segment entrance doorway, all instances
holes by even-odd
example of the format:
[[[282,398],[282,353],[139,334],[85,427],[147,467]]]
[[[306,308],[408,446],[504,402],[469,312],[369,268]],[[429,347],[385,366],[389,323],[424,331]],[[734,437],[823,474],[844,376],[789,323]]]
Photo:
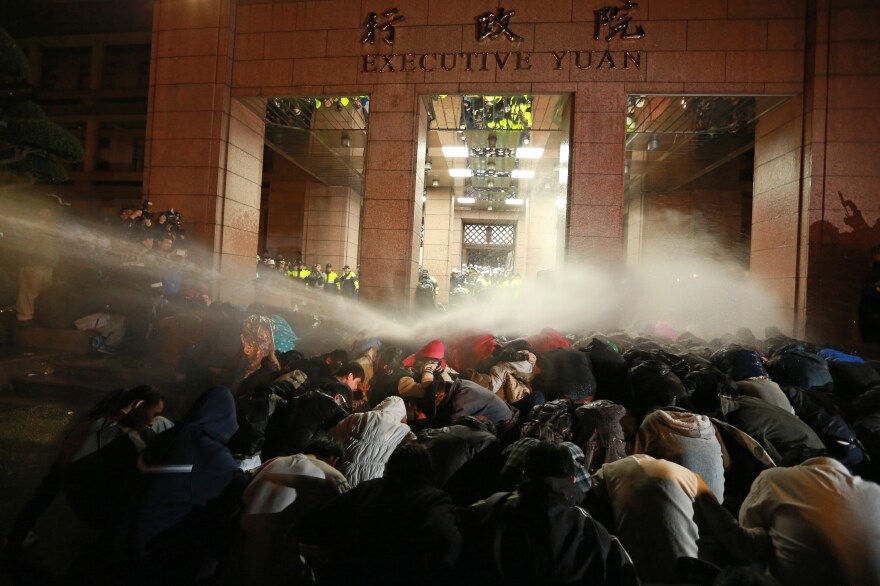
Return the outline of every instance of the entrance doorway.
[[[563,261],[568,193],[568,159],[570,140],[571,99],[569,95],[485,95],[481,94],[441,95],[423,96],[427,127],[427,147],[425,163],[425,190],[423,198],[423,234],[420,262],[439,282],[448,284],[454,270],[473,275],[473,268],[490,282],[503,282],[516,276],[527,286],[534,283],[538,273],[557,270]],[[451,288],[441,286],[441,296]]]
[[[755,132],[758,121],[787,101],[789,96],[755,97],[741,96],[633,95],[628,98],[625,179],[624,231],[627,262],[631,265],[650,263],[658,258],[695,257],[749,269],[751,257],[755,163]]]
[[[357,268],[366,140],[369,118],[369,97],[362,95],[337,96],[278,97],[267,99],[265,114],[266,125],[262,199],[261,204],[260,249],[275,261],[275,265],[303,260],[307,267],[330,265],[337,272],[344,264]]]

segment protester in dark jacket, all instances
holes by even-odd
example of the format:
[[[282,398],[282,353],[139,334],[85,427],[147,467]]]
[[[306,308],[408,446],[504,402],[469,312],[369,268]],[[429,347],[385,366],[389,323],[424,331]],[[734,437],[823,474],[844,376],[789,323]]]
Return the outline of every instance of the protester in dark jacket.
[[[711,361],[714,366],[729,376],[735,381],[751,378],[768,376],[762,357],[756,350],[734,345],[723,348],[712,355]]]
[[[400,348],[390,345],[384,345],[377,354],[375,374],[371,384],[368,396],[370,407],[373,408],[389,396],[400,396],[398,387],[401,379],[405,377],[412,377],[412,372],[400,365],[403,359],[403,353]]]
[[[759,442],[774,462],[778,464],[789,450],[805,446],[812,449],[824,450],[824,444],[810,427],[793,414],[760,399],[744,396],[733,399],[724,397],[720,398],[723,417],[725,421],[745,432]]]
[[[626,456],[626,439],[622,425],[622,421],[626,414],[624,407],[608,400],[598,400],[579,407],[575,412],[576,429],[575,442],[584,452],[584,466],[591,473],[597,471],[603,464],[613,462]]]
[[[427,448],[432,457],[434,465],[434,477],[431,484],[447,491],[456,505],[468,505],[491,494],[494,483],[503,462],[500,443],[494,432],[494,428],[489,421],[471,417],[454,420],[450,426],[423,430],[417,434],[419,443]]]
[[[629,367],[623,356],[607,343],[597,337],[592,339],[582,351],[589,357],[593,374],[596,380],[597,390],[595,399],[607,399],[631,408],[633,407],[632,394],[629,382]]]
[[[815,354],[800,348],[792,348],[778,354],[768,361],[767,368],[773,380],[781,386],[793,386],[806,389],[826,389],[831,390],[833,386],[833,380],[827,362]]]
[[[528,451],[525,460],[524,479],[515,493],[501,493],[460,512],[468,529],[469,550],[464,562],[472,567],[462,568],[460,574],[468,584],[508,584],[517,585],[570,584],[637,584],[634,566],[620,543],[584,510],[577,506],[584,494],[574,482],[574,465],[569,452],[565,447],[548,442],[539,442]]]
[[[140,489],[136,492],[123,530],[124,542],[129,556],[137,560],[159,550],[166,551],[165,542],[178,540],[181,535],[170,536],[171,530],[190,516],[193,511],[204,507],[223,493],[242,472],[226,445],[237,428],[234,399],[227,387],[213,387],[201,396],[181,423],[155,439],[142,455],[139,466],[144,474]],[[195,533],[193,523],[186,529],[190,540]]]
[[[418,444],[407,444],[397,448],[388,461],[384,478],[364,482],[315,511],[306,518],[300,532],[301,549],[316,568],[318,585],[381,584],[390,586],[417,584],[450,584],[451,571],[460,554],[461,540],[449,495],[429,484],[433,475],[431,457],[425,447]]]
[[[635,400],[635,408],[637,416],[642,416],[654,408],[672,406],[680,406],[687,409],[691,408],[690,396],[679,378],[666,363],[658,360],[639,361],[630,371],[630,379]]]
[[[264,462],[276,456],[285,456],[301,452],[317,432],[328,430],[333,427],[347,415],[346,411],[330,396],[320,391],[311,390],[278,407],[269,420],[265,430],[265,440],[262,447],[261,458]]]
[[[444,397],[439,401],[440,405],[437,410],[437,423],[442,424],[466,416],[480,416],[485,417],[494,425],[500,428],[498,433],[502,433],[516,422],[517,412],[495,394],[479,384],[468,380],[459,379],[452,383],[447,383]]]
[[[565,397],[576,403],[588,402],[593,399],[596,393],[596,381],[592,372],[589,359],[583,352],[568,348],[557,347],[540,355],[537,362],[538,374],[533,378],[532,387],[535,392],[540,392],[548,401]]]

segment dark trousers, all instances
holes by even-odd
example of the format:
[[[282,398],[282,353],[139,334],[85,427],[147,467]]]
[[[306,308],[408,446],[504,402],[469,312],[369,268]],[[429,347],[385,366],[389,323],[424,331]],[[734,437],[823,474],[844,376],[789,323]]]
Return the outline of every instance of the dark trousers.
[[[27,535],[35,526],[42,514],[49,508],[62,487],[63,473],[60,463],[56,459],[48,473],[42,480],[32,497],[24,506],[18,514],[8,538],[8,547],[12,550],[20,548]]]

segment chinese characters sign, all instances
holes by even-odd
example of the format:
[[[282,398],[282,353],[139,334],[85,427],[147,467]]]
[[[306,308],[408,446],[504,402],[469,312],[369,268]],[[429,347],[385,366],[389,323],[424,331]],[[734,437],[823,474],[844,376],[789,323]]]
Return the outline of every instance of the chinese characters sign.
[[[520,42],[524,39],[512,31],[509,24],[511,18],[515,15],[515,11],[505,11],[503,7],[499,7],[495,13],[491,11],[480,15],[475,18],[476,22],[476,41],[494,40],[503,34],[510,42]]]
[[[607,33],[604,40],[609,41],[619,34],[621,39],[625,40],[642,38],[646,34],[643,28],[639,25],[635,27],[635,32],[630,32],[629,28],[632,18],[629,13],[633,9],[637,8],[638,4],[629,0],[623,0],[623,7],[611,6],[606,6],[594,11],[594,39],[599,40],[602,28],[607,27]]]
[[[391,8],[382,13],[384,22],[380,24],[377,20],[377,14],[373,12],[369,13],[365,27],[365,31],[361,41],[362,44],[375,44],[377,30],[385,33],[383,40],[388,46],[393,46],[396,37],[395,24],[405,20],[404,15],[398,15],[397,8]]]
[[[514,70],[528,70],[532,68],[533,53],[528,51],[498,52],[431,53],[393,53],[362,56],[364,73],[451,71],[457,69],[468,71],[487,71],[490,62],[494,62],[496,70],[503,70],[509,63]],[[641,51],[618,51],[604,50],[598,51],[586,50],[582,51],[552,51],[540,53],[545,63],[558,71],[570,61],[579,69],[619,69],[628,69],[631,63],[637,70],[641,65]],[[633,23],[632,13],[639,5],[631,0],[620,0],[618,5],[606,5],[594,11],[593,39],[609,42],[616,37],[625,41],[639,39],[646,35],[644,28]],[[500,7],[475,16],[477,42],[489,42],[503,38],[512,43],[521,43],[525,39],[516,32],[515,11]],[[374,45],[378,39],[393,50],[397,36],[396,25],[405,21],[405,16],[393,7],[380,13],[368,12],[360,43]]]

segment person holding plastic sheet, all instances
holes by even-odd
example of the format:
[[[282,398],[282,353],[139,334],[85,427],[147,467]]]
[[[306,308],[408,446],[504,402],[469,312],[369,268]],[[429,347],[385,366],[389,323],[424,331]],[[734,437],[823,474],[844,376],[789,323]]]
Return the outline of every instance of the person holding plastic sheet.
[[[245,485],[260,468],[247,473],[242,471],[226,445],[237,428],[234,398],[227,387],[214,387],[201,395],[183,420],[169,431],[158,436],[141,456],[138,465],[142,473],[140,485],[133,493],[125,514],[120,521],[113,568],[126,583],[143,584],[170,581],[174,583],[192,583],[213,575],[231,536],[233,513]]]
[[[150,385],[115,390],[100,401],[81,419],[75,423],[67,434],[47,476],[43,479],[30,501],[22,508],[7,539],[6,551],[14,554],[37,539],[32,531],[39,518],[50,506],[58,492],[62,490],[78,519],[93,527],[105,527],[121,513],[137,475],[137,458],[157,433],[172,426],[171,422],[159,416],[164,407],[163,396]]]

